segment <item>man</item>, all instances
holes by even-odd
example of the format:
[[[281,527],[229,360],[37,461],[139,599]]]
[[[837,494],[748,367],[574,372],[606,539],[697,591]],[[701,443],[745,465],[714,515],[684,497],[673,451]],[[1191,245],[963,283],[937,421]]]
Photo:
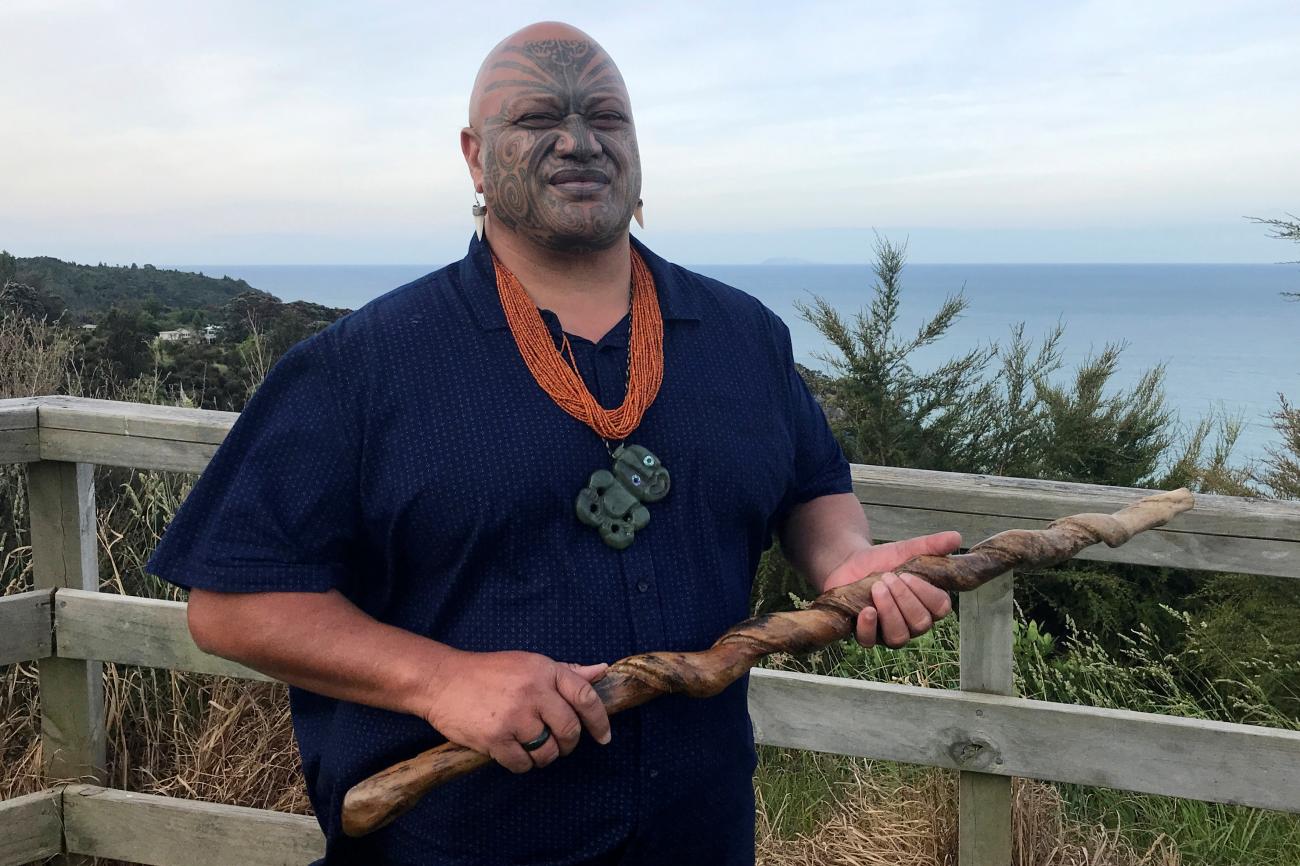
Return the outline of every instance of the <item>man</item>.
[[[873,548],[840,451],[793,364],[788,331],[774,315],[743,293],[665,262],[628,236],[640,198],[641,172],[629,99],[618,69],[594,40],[565,24],[541,23],[515,33],[491,51],[476,80],[461,145],[475,188],[486,199],[486,240],[473,239],[466,259],[387,294],[288,351],[253,397],[170,527],[148,570],[190,589],[190,628],[200,646],[288,681],[308,789],[328,842],[326,864],[747,864],[753,861],[752,739],[743,680],[713,699],[665,698],[609,719],[591,687],[611,660],[640,651],[703,648],[745,615],[757,558],[776,530],[791,561],[821,590],[895,567],[917,552],[950,553],[960,541],[954,532]],[[498,764],[436,790],[391,826],[358,841],[339,833],[341,796],[358,780],[446,738],[491,755]],[[858,619],[857,639],[898,646],[950,611],[948,596],[911,576],[890,576]]]

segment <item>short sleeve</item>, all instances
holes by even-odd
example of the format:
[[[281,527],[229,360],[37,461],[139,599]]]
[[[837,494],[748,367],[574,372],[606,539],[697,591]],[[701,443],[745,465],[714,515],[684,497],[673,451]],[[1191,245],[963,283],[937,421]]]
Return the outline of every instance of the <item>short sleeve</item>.
[[[174,517],[144,570],[181,587],[230,592],[279,591],[323,591],[344,584],[359,531],[359,425],[349,409],[356,404],[340,391],[331,364],[329,332],[322,332],[292,347],[270,370]]]
[[[794,363],[789,330],[783,323],[779,323],[777,334],[781,347],[794,451],[793,473],[774,522],[779,527],[794,507],[824,495],[852,492],[852,484],[849,464],[831,430],[822,407],[814,397]]]

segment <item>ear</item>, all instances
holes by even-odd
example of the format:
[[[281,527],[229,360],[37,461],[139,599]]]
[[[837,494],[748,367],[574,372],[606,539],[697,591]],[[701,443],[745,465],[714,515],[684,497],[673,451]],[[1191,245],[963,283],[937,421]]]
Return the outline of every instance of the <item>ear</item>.
[[[483,182],[482,141],[477,130],[470,127],[464,127],[460,134],[460,143],[471,177],[476,192],[483,193],[484,189]]]

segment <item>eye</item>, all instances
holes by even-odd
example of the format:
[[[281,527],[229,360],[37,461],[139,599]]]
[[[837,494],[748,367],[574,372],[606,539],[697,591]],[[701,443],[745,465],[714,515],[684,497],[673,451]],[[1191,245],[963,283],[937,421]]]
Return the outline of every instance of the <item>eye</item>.
[[[595,126],[601,128],[616,128],[624,124],[625,120],[623,115],[617,112],[611,111],[600,111],[590,115],[590,123]]]
[[[517,124],[528,128],[545,128],[555,126],[561,121],[557,115],[546,113],[533,112],[522,115],[516,122]]]

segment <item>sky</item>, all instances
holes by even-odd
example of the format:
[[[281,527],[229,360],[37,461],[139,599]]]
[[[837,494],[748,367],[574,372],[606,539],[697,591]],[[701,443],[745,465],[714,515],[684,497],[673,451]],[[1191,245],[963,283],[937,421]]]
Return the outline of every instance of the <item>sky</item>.
[[[319,2],[2,0],[0,9],[0,246],[14,253],[113,263],[441,263],[462,256],[471,228],[472,187],[457,143],[474,74],[485,53],[506,34],[531,21],[559,18],[583,28],[609,50],[628,82],[640,142],[647,228],[640,236],[658,252],[683,263],[755,263],[778,257],[841,264],[869,259],[874,232],[908,240],[913,262],[1274,262],[1295,253],[1244,217],[1300,213],[1300,7],[1292,0],[1217,2],[760,2],[738,3]]]

